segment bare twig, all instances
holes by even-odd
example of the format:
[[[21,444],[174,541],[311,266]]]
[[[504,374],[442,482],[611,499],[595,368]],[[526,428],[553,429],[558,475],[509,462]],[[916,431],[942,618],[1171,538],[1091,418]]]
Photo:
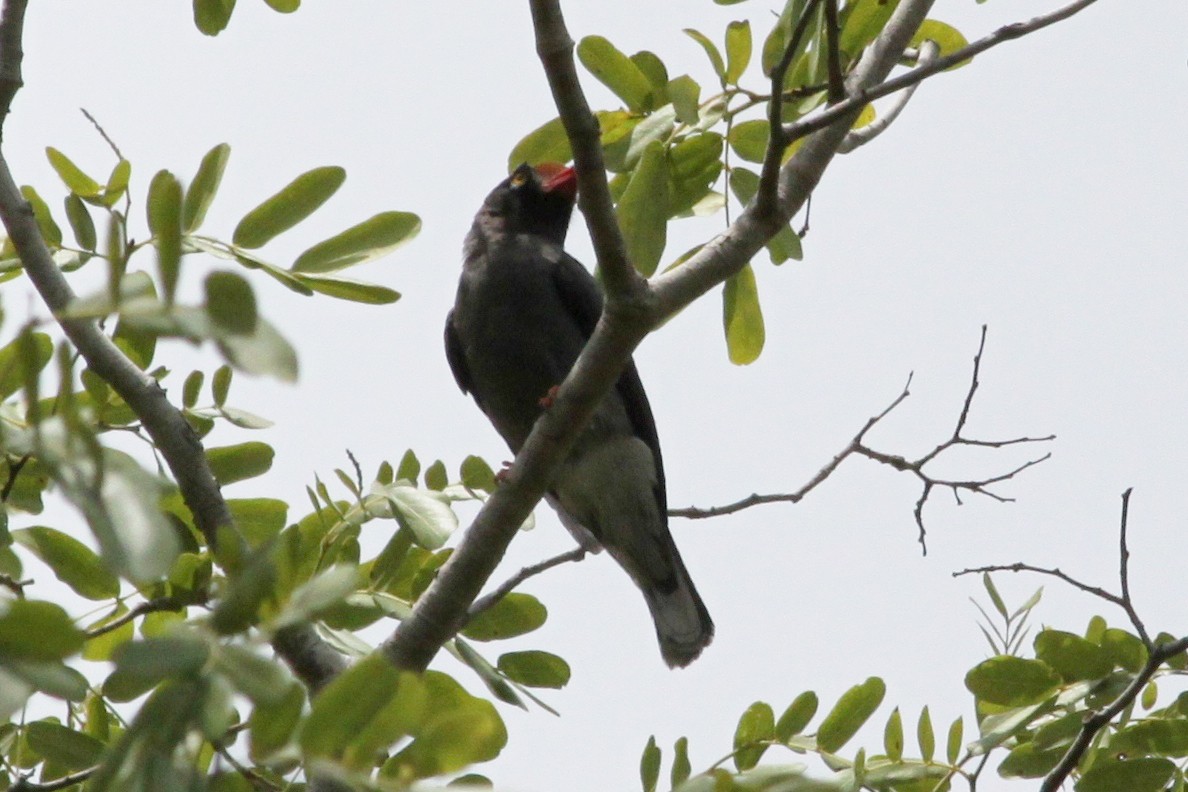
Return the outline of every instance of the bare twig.
[[[94,116],[85,108],[79,107],[80,111],[92,125],[115,154],[119,160],[123,160],[124,156],[118,146]]]
[[[862,447],[866,433],[910,396],[911,374],[902,391],[890,405],[878,414],[869,418],[847,446],[818,471],[811,480],[794,492],[763,495],[753,494],[733,503],[720,506],[701,508],[693,507],[670,509],[668,513],[672,516],[690,519],[702,519],[726,515],[759,505],[779,502],[798,503],[833,473],[847,457],[859,452]]]
[[[85,632],[87,641],[113,631],[141,616],[154,612],[178,610],[184,606],[176,599],[172,597],[163,597],[139,603],[123,615]]]
[[[25,454],[15,462],[10,459],[7,460],[8,473],[8,477],[0,493],[0,502],[7,502],[13,490],[21,471],[31,458],[29,454]]]
[[[897,96],[895,102],[879,117],[864,127],[849,132],[838,149],[839,153],[849,153],[868,143],[888,129],[907,105],[920,83],[917,83],[908,87]],[[926,65],[934,61],[940,51],[935,42],[928,40],[921,45],[917,61],[918,65]]]
[[[993,485],[1009,480],[1025,470],[1049,458],[1049,454],[1027,461],[1004,473],[979,479],[957,480],[937,478],[924,468],[945,451],[956,446],[969,446],[997,448],[1018,444],[1044,442],[1054,439],[1054,435],[1042,437],[1025,437],[994,441],[971,439],[962,436],[979,382],[980,366],[988,328],[983,326],[978,350],[975,356],[971,381],[953,435],[919,458],[912,460],[903,456],[877,451],[865,443],[865,434],[909,396],[910,377],[901,394],[880,414],[871,418],[845,448],[838,454],[806,484],[794,492],[764,495],[754,494],[729,505],[706,508],[671,509],[669,515],[690,518],[716,517],[762,504],[780,502],[797,503],[822,482],[847,458],[853,455],[862,456],[900,471],[913,473],[921,482],[922,490],[913,511],[919,531],[919,540],[926,553],[926,533],[922,511],[934,489],[950,489],[961,504],[960,493],[967,492],[982,495],[1000,502],[1014,501],[989,489]]]
[[[525,567],[494,590],[475,601],[468,610],[468,618],[472,619],[479,614],[493,606],[509,593],[525,581],[530,578],[562,564],[572,562],[579,562],[584,559],[586,552],[585,548],[579,547],[535,564]]]
[[[1151,648],[1147,663],[1122,693],[1107,708],[1089,715],[1083,722],[1077,737],[1059,763],[1045,778],[1039,792],[1056,792],[1062,787],[1068,776],[1077,766],[1092,744],[1097,733],[1134,702],[1161,665],[1171,658],[1188,650],[1188,638],[1181,639]]]
[[[1028,21],[1007,25],[957,51],[937,59],[931,63],[917,67],[893,79],[886,80],[877,85],[856,91],[847,99],[832,106],[815,116],[785,125],[784,132],[790,142],[830,126],[853,109],[906,88],[1007,41],[1014,40],[1069,18],[1092,4],[1097,0],[1078,0],[1048,14],[1035,17]]]
[[[0,574],[0,588],[5,588],[12,592],[18,599],[25,599],[24,588],[33,583],[33,579],[18,580],[7,574]]]
[[[598,121],[590,109],[579,81],[573,57],[574,44],[567,30],[558,0],[529,0],[536,38],[536,48],[571,146],[579,184],[578,196],[610,302],[646,291],[643,279],[628,258],[624,241],[618,225],[606,179]]]
[[[85,782],[98,768],[89,768],[66,775],[52,781],[41,783],[32,782],[25,778],[18,778],[10,789],[10,792],[57,792]]]
[[[778,184],[783,155],[790,141],[784,133],[783,114],[784,83],[787,72],[804,36],[810,21],[820,0],[808,0],[790,35],[788,42],[780,59],[772,68],[771,78],[771,96],[768,109],[769,127],[769,139],[763,162],[755,201],[756,213],[763,217],[776,214],[778,206]]]
[[[1122,495],[1122,505],[1119,534],[1120,538],[1119,571],[1121,594],[1115,594],[1100,587],[1085,583],[1069,575],[1058,568],[1047,568],[1019,562],[1003,565],[992,565],[963,570],[953,573],[954,577],[970,574],[1001,571],[1014,572],[1031,572],[1057,578],[1085,592],[1117,606],[1124,610],[1137,633],[1149,652],[1154,651],[1155,645],[1133,603],[1129,588],[1129,562],[1130,556],[1127,541],[1129,499],[1133,488],[1128,488]]]
[[[824,0],[825,32],[827,51],[827,62],[829,86],[829,92],[828,97],[831,102],[840,101],[845,98],[845,91],[844,80],[841,67],[839,42],[840,30],[838,14],[837,0]]]

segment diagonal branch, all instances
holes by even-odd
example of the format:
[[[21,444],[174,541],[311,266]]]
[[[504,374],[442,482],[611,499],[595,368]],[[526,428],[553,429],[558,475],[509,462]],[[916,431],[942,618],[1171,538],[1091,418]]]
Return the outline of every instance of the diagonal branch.
[[[851,130],[846,136],[839,148],[839,153],[849,153],[870,142],[888,129],[906,107],[920,83],[916,83],[903,90],[896,99],[895,103],[878,118],[862,128]],[[935,42],[929,40],[922,43],[917,59],[917,65],[926,65],[934,61],[940,51]]]
[[[708,244],[686,264],[649,284],[644,312],[606,311],[581,355],[559,389],[552,408],[541,415],[498,490],[484,504],[459,545],[409,615],[383,644],[382,650],[400,669],[423,670],[445,642],[464,624],[469,607],[502,558],[517,529],[546,491],[554,471],[566,456],[602,398],[612,389],[635,347],[656,324],[742,268],[803,201],[827,165],[853,118],[809,139],[783,169],[780,217],[761,219],[749,208],[729,230]],[[890,72],[934,0],[902,0],[877,42],[855,72],[856,86],[874,85]],[[530,0],[535,24],[561,24],[557,0]],[[558,107],[567,128],[582,128],[582,120],[566,117],[587,105],[565,96]],[[544,59],[545,70],[559,69],[558,60]],[[584,141],[570,142],[577,153]],[[543,35],[545,41],[556,41],[558,37]],[[581,91],[575,80],[571,90]]]
[[[645,286],[643,279],[628,258],[624,240],[619,228],[607,182],[598,121],[591,111],[581,87],[573,57],[574,43],[567,30],[558,0],[530,0],[530,5],[536,37],[536,48],[571,146],[579,183],[578,199],[589,230],[594,250],[602,272],[609,301],[621,296],[641,294]]]
[[[4,155],[0,150],[0,217],[31,281],[69,339],[94,373],[106,381],[136,414],[168,465],[186,504],[212,552],[225,558],[242,558],[243,539],[235,529],[231,514],[205,456],[203,446],[180,411],[170,403],[160,385],[131,361],[92,320],[66,317],[62,314],[76,295],[54,262],[36,224],[31,207],[18,190]],[[315,689],[346,664],[308,625],[299,625],[277,635],[273,645],[305,682]],[[0,13],[0,133],[15,94],[23,84],[21,74],[23,21],[27,0],[4,0]],[[229,553],[220,554],[219,541],[239,544]]]
[[[491,592],[474,602],[468,610],[468,618],[471,619],[498,603],[501,599],[528,579],[562,564],[572,562],[579,562],[584,559],[587,551],[584,547],[580,547],[554,556],[532,565],[525,567]]]
[[[1047,14],[1038,16],[1028,21],[1007,25],[957,51],[874,86],[866,87],[852,93],[848,99],[830,107],[818,115],[786,125],[784,131],[790,142],[835,124],[839,119],[848,115],[853,109],[906,88],[1007,41],[1014,40],[1069,18],[1093,4],[1097,0],[1078,0]]]

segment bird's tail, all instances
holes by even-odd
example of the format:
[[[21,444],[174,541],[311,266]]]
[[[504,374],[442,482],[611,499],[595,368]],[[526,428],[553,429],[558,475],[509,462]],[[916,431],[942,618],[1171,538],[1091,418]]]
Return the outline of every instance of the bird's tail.
[[[712,640],[714,633],[714,625],[706,607],[696,589],[679,556],[674,554],[675,573],[665,586],[655,585],[640,585],[653,619],[663,659],[671,667],[683,667],[692,663]]]

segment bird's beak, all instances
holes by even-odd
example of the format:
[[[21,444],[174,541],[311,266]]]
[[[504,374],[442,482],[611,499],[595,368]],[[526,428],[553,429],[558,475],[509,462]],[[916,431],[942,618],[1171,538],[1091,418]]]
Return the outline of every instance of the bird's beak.
[[[537,172],[541,178],[541,189],[547,193],[558,192],[571,198],[575,198],[577,191],[577,178],[574,168],[563,166],[557,163],[542,163],[536,167]]]

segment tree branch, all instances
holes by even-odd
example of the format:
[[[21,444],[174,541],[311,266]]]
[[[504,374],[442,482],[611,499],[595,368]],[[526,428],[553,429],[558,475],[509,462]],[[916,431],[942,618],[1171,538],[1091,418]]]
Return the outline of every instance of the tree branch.
[[[93,372],[107,382],[138,417],[168,465],[195,524],[218,559],[220,540],[232,540],[239,545],[232,554],[222,553],[224,558],[243,557],[243,539],[234,528],[233,518],[206,459],[203,446],[180,411],[170,403],[160,385],[125,356],[94,320],[67,317],[63,314],[76,295],[54,262],[37,226],[31,208],[17,188],[2,150],[0,150],[0,217],[31,281],[66,335]],[[23,85],[21,74],[23,20],[27,0],[4,0],[0,13],[0,141],[3,137],[3,124],[16,91]],[[338,654],[318,637],[312,626],[304,625],[290,628],[284,637],[278,635],[273,645],[300,677],[314,688],[328,680],[330,676],[306,676],[344,667],[342,657],[332,664],[327,653]]]
[[[590,234],[595,254],[602,272],[609,303],[628,296],[639,297],[646,292],[645,282],[628,258],[606,179],[598,121],[590,109],[581,87],[573,57],[574,43],[567,30],[558,0],[529,0],[536,38],[536,48],[571,147],[579,183],[578,200]]]
[[[895,102],[883,115],[864,127],[851,130],[846,136],[839,147],[839,153],[849,153],[870,142],[889,128],[910,101],[920,83],[916,83],[903,90],[897,97]],[[927,40],[920,47],[917,63],[922,66],[933,62],[939,53],[939,48],[935,42]]]
[[[381,650],[401,669],[423,670],[443,644],[465,623],[468,609],[500,561],[517,529],[546,491],[554,472],[587,424],[598,403],[613,386],[637,345],[656,324],[745,266],[752,256],[791,216],[820,177],[853,118],[810,138],[783,168],[779,217],[760,221],[749,208],[731,228],[709,243],[685,265],[652,282],[645,312],[614,311],[612,298],[592,337],[558,391],[552,407],[542,414],[508,472],[501,487],[487,500],[456,549],[408,616],[384,643]],[[878,40],[855,71],[856,86],[874,85],[891,70],[934,0],[903,0]],[[559,20],[556,0],[530,0],[536,24],[556,25]],[[567,117],[588,105],[564,96],[557,107],[567,128],[581,128],[582,120]],[[563,68],[570,59],[544,59],[545,70]],[[576,155],[584,143],[571,142]],[[575,80],[571,90],[581,91]]]
[[[1159,645],[1151,650],[1147,663],[1127,687],[1109,707],[1093,714],[1085,719],[1076,739],[1058,764],[1045,778],[1039,792],[1056,792],[1061,788],[1068,776],[1078,765],[1092,744],[1097,733],[1134,702],[1161,665],[1171,658],[1188,650],[1188,638],[1182,638],[1176,641]]]
[[[982,479],[952,480],[937,478],[923,469],[947,449],[960,445],[997,448],[1024,443],[1046,442],[1054,439],[1054,435],[1039,438],[1023,437],[999,441],[967,439],[961,435],[969,415],[973,397],[978,387],[980,366],[988,328],[983,326],[970,384],[952,436],[916,460],[875,450],[865,443],[865,434],[901,403],[910,396],[911,375],[900,395],[881,413],[871,418],[845,448],[800,489],[790,493],[762,495],[755,494],[728,505],[703,509],[693,508],[669,510],[669,515],[697,519],[725,515],[763,504],[778,502],[797,503],[835,471],[845,459],[853,455],[863,456],[902,472],[911,472],[921,480],[922,490],[913,511],[919,531],[919,540],[926,553],[926,532],[923,519],[923,509],[935,488],[952,489],[960,504],[960,492],[965,491],[986,496],[1003,503],[1014,500],[989,490],[989,486],[1011,479],[1023,471],[1047,459],[1050,454],[1028,461],[1007,472]]]
[[[583,547],[579,547],[535,564],[525,567],[494,590],[481,598],[475,601],[468,611],[468,618],[473,618],[496,604],[505,596],[529,578],[542,573],[552,568],[568,562],[579,562],[584,559],[587,551]]]
[[[1117,606],[1124,610],[1146,648],[1152,653],[1155,649],[1155,645],[1135,607],[1131,598],[1129,587],[1129,563],[1130,555],[1127,542],[1129,500],[1133,488],[1129,488],[1123,492],[1119,534],[1120,540],[1119,563],[1119,575],[1122,594],[1115,594],[1100,587],[1087,584],[1065,573],[1058,568],[1045,568],[1019,562],[1005,565],[993,565],[963,570],[953,573],[954,577],[970,574],[1000,571],[1019,572],[1031,572],[1057,578],[1085,592]]]
[[[1092,4],[1097,0],[1079,0],[1047,14],[1035,17],[1028,21],[1007,25],[955,52],[874,86],[863,88],[851,94],[849,98],[827,109],[815,116],[786,125],[784,130],[790,142],[830,126],[846,115],[856,106],[861,106],[920,82],[940,72],[1007,41],[1017,39],[1069,18]]]

